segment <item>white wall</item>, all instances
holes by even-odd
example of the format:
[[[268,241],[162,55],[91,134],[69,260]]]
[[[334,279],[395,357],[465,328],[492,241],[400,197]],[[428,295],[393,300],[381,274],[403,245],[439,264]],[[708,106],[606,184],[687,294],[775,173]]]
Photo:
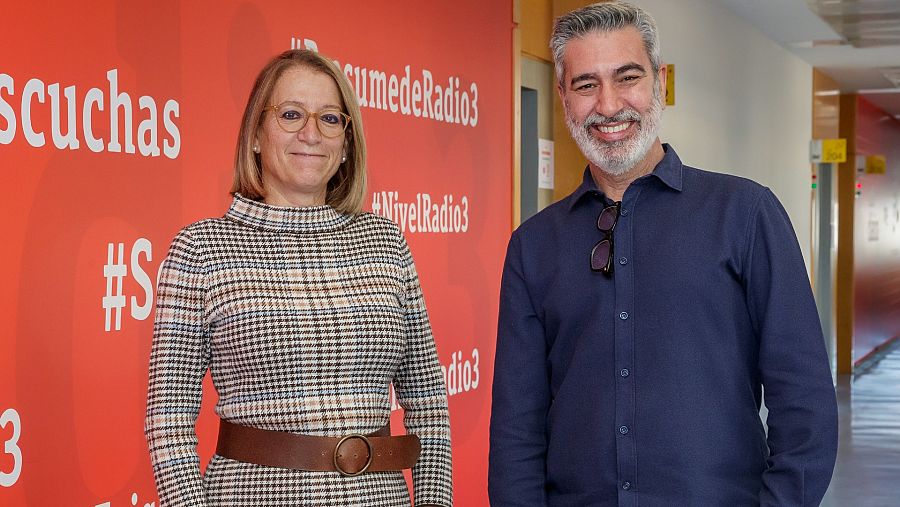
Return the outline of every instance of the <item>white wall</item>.
[[[744,176],[769,187],[777,195],[790,215],[808,266],[810,250],[810,165],[808,159],[808,147],[812,132],[812,67],[776,44],[731,11],[714,0],[631,0],[654,15],[659,28],[663,62],[675,64],[675,105],[667,108],[663,115],[662,141],[671,143],[685,164],[709,170]]]

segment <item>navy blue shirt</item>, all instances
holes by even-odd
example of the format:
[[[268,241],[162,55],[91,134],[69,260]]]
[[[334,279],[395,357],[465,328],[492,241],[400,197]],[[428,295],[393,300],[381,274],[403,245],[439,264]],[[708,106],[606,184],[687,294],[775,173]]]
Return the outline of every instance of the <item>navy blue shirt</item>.
[[[491,506],[682,506],[819,505],[831,478],[837,447],[837,412],[833,385],[822,334],[803,259],[788,216],[771,191],[747,179],[685,167],[670,146],[664,144],[665,156],[652,173],[633,181],[624,194],[614,236],[613,276],[590,270],[591,247],[603,237],[596,225],[599,212],[610,203],[586,171],[580,188],[522,224],[510,239],[502,281],[490,435],[489,490]],[[758,415],[764,386],[768,435]]]

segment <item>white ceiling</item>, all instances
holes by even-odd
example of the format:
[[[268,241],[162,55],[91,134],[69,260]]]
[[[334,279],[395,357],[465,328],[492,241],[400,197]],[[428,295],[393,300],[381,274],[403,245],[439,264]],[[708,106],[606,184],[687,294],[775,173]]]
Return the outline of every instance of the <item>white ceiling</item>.
[[[900,0],[718,0],[786,49],[833,78],[844,93],[859,93],[875,105],[900,120],[900,83],[895,83],[885,77],[884,71],[900,72]]]

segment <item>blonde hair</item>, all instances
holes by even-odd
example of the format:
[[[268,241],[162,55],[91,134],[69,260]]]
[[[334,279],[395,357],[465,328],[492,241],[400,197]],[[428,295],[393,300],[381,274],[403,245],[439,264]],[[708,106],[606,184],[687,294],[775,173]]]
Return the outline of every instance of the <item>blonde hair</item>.
[[[339,165],[338,170],[327,184],[326,203],[342,213],[356,214],[361,211],[366,189],[366,149],[360,110],[355,93],[343,74],[332,61],[316,52],[303,49],[297,49],[284,52],[270,60],[257,76],[244,111],[235,152],[233,183],[230,191],[251,199],[262,200],[266,194],[262,179],[261,156],[253,151],[254,138],[261,123],[264,111],[269,105],[274,87],[286,70],[297,67],[305,67],[329,76],[335,81],[340,93],[343,107],[351,119],[346,131],[347,159]]]

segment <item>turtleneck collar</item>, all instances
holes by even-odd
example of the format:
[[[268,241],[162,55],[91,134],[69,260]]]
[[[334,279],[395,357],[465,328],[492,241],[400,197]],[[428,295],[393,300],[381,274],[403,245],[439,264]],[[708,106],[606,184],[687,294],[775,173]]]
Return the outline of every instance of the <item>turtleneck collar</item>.
[[[250,227],[274,232],[297,233],[312,233],[331,232],[341,229],[353,219],[352,215],[342,214],[330,206],[325,205],[306,207],[289,207],[275,206],[249,199],[235,192],[233,201],[225,217]]]

